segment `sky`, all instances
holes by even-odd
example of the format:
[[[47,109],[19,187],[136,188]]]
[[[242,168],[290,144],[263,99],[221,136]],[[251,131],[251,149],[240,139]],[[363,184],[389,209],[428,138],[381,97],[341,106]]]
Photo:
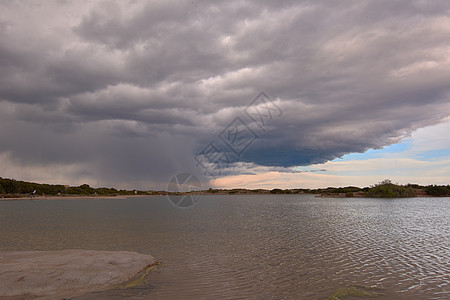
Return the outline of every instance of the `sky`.
[[[87,183],[93,186],[112,186],[131,189],[165,189],[173,176],[182,172],[197,175],[204,187],[231,188],[312,188],[332,186],[368,186],[388,178],[397,183],[450,184],[450,3],[446,1],[401,0],[395,1],[132,1],[11,1],[0,1],[0,177],[39,182],[76,185]]]

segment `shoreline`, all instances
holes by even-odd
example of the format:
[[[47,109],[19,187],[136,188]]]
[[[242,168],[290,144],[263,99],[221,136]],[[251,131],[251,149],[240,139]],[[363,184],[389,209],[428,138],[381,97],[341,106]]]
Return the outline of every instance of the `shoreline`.
[[[331,195],[317,195],[314,197],[319,198],[327,198],[346,199],[358,198],[375,199],[399,199],[418,198],[449,198],[449,196],[441,196],[423,195],[419,195],[408,197],[380,197],[360,196],[355,196],[351,197],[341,196],[335,195],[337,196]]]
[[[361,198],[381,199],[420,198],[444,198],[450,196],[436,196],[424,194],[421,194],[409,197],[373,197],[361,195],[355,195],[350,197],[340,194],[332,195],[334,194],[316,194],[310,193],[288,194],[253,193],[215,193],[195,192],[193,193],[181,193],[178,195],[192,195],[203,196],[207,195],[214,196],[214,195],[221,196],[231,196],[254,195],[260,195],[265,196],[269,195],[274,196],[282,196],[286,195],[290,196],[299,195],[312,195],[316,198],[342,199]],[[104,196],[81,195],[59,196],[36,196],[32,199],[29,197],[16,197],[0,198],[0,201],[31,201],[54,200],[77,200],[84,199],[88,200],[93,199],[118,199],[139,198],[159,196],[168,196],[161,193],[161,195],[126,195]]]
[[[5,197],[7,198],[0,197],[0,201],[10,201],[25,200],[29,201],[46,200],[66,200],[87,199],[112,199],[135,198],[144,197],[161,196],[159,195],[118,195],[104,196],[82,195],[76,195],[64,196],[60,195],[58,196],[50,195],[45,197],[39,196],[34,196],[33,198],[27,197]]]

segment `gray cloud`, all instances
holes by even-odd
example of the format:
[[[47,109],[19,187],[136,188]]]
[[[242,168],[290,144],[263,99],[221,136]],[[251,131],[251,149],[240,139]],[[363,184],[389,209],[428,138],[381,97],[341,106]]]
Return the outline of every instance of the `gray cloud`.
[[[404,1],[276,1],[151,1],[97,1],[87,4],[80,2],[49,1],[33,4],[12,1],[0,3],[0,153],[19,169],[70,165],[83,167],[71,169],[66,181],[92,180],[98,184],[162,188],[174,173],[187,171],[201,173],[193,157],[223,130],[238,115],[255,128],[242,112],[260,91],[266,91],[283,111],[282,117],[270,120],[264,133],[239,157],[221,144],[233,163],[226,175],[271,170],[286,170],[290,167],[328,161],[348,153],[365,151],[399,142],[416,129],[441,122],[449,113],[450,71],[449,50],[450,19],[447,14],[450,7],[447,1]],[[9,177],[7,170],[0,167],[0,176]],[[23,179],[39,180],[39,174],[35,174]]]

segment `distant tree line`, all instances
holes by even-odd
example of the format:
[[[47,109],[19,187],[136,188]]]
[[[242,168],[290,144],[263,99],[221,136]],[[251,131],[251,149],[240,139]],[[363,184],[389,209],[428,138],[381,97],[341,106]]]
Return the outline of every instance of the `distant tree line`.
[[[54,185],[33,183],[31,182],[19,181],[11,179],[0,178],[0,194],[16,194],[14,195],[22,194],[29,194],[35,190],[40,190],[37,192],[51,195],[55,195],[59,193],[65,193],[66,191],[64,185]]]
[[[400,198],[420,196],[450,196],[450,185],[435,185],[423,186],[416,184],[408,184],[406,185],[394,184],[391,180],[387,179],[372,186],[362,188],[353,186],[341,187],[331,187],[315,189],[281,189],[277,188],[270,190],[264,190],[260,189],[256,190],[242,189],[233,189],[229,190],[219,189],[213,189],[211,188],[206,192],[211,193],[245,194],[255,193],[258,194],[316,194],[345,197],[353,197],[357,196],[362,197],[387,198]]]
[[[22,181],[18,181],[13,179],[0,178],[0,194],[7,195],[16,195],[31,194],[35,190],[38,195],[42,194],[49,195],[96,195],[100,196],[119,195],[130,195],[135,194],[135,191],[123,190],[118,190],[114,188],[107,188],[103,187],[99,188],[92,188],[87,184],[83,184],[79,186],[70,186],[60,185],[42,184]],[[140,195],[147,195],[152,192],[137,191],[136,193]]]
[[[423,186],[416,184],[401,185],[393,183],[388,179],[369,187],[360,188],[355,186],[339,187],[331,187],[316,189],[282,189],[276,188],[271,190],[257,189],[233,189],[229,190],[223,189],[209,189],[204,192],[211,193],[244,194],[311,194],[336,195],[348,197],[361,196],[368,197],[389,198],[413,197],[418,195],[441,196],[446,196],[450,197],[450,185],[435,185]],[[142,195],[156,195],[167,194],[167,192],[159,191],[136,191],[102,187],[98,188],[91,187],[87,184],[83,184],[79,186],[73,186],[42,184],[8,179],[0,177],[0,195],[7,196],[30,194],[36,190],[37,195],[43,194],[50,195],[95,195],[102,196],[125,195],[131,195],[135,194]]]
[[[425,190],[428,195],[437,196],[450,196],[450,185],[444,186],[432,185],[426,187]]]

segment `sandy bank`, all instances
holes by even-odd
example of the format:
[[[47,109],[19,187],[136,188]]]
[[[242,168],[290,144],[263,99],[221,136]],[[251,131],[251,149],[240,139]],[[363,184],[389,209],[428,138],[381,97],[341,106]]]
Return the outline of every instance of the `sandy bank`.
[[[11,299],[35,298],[42,299],[58,299],[67,298],[93,291],[106,289],[127,281],[148,266],[157,263],[152,256],[133,252],[121,251],[66,250],[62,251],[40,251],[0,252],[0,298]]]

